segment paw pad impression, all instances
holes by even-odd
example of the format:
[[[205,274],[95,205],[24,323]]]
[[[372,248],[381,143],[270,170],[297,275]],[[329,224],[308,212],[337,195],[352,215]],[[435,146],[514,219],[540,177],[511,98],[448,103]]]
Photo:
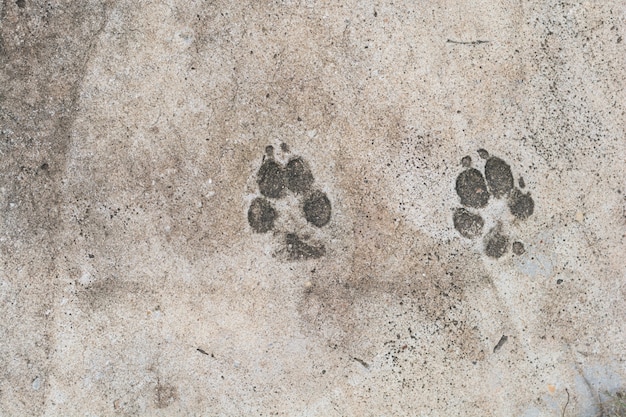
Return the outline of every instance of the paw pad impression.
[[[519,189],[525,187],[523,179],[519,178],[519,188],[515,187],[515,181],[509,164],[500,158],[491,155],[484,149],[480,149],[478,153],[481,158],[486,159],[484,170],[484,174],[479,170],[472,167],[471,157],[467,156],[462,158],[461,163],[465,169],[457,176],[455,189],[463,207],[455,209],[453,216],[453,223],[456,230],[465,238],[474,239],[482,236],[485,223],[482,212],[488,205],[491,198],[498,199],[505,199],[510,212],[517,220],[525,220],[534,213],[534,202],[529,193],[524,193]],[[503,231],[502,221],[498,221],[483,237],[483,248],[486,255],[493,258],[500,258],[508,251],[510,239]],[[512,244],[513,251],[516,255],[520,255],[525,251],[522,242],[517,241]]]
[[[322,257],[326,252],[325,244],[313,241],[306,229],[310,226],[318,229],[323,227],[330,222],[332,212],[331,203],[326,193],[313,187],[315,180],[308,163],[299,156],[291,157],[285,166],[275,159],[273,146],[266,146],[265,155],[256,176],[256,181],[261,196],[256,197],[251,203],[248,212],[248,222],[253,231],[257,233],[265,233],[271,231],[284,234],[284,250],[289,260],[297,260],[316,259]],[[287,206],[282,209],[289,211],[288,217],[299,217],[305,219],[308,226],[298,225],[297,221],[284,227],[298,230],[277,231],[277,221],[280,215],[276,207],[278,202],[296,197],[297,209]],[[283,143],[282,150],[288,152],[288,147]]]

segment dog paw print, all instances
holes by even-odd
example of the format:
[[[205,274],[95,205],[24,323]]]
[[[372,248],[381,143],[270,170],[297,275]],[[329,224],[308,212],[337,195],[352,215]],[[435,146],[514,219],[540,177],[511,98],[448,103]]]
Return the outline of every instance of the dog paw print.
[[[255,233],[272,233],[282,238],[283,247],[278,253],[285,253],[288,260],[303,260],[320,258],[326,254],[326,246],[314,237],[330,222],[332,212],[331,203],[326,193],[314,187],[315,180],[308,163],[299,156],[291,156],[285,165],[276,160],[273,146],[266,146],[262,164],[256,175],[256,181],[260,195],[253,199],[248,210],[248,223]],[[283,143],[280,150],[285,155],[289,154],[289,147]]]
[[[480,149],[477,154],[486,161],[484,167],[484,174],[479,170],[472,167],[472,161],[470,156],[462,157],[461,164],[465,169],[456,177],[456,192],[463,207],[455,209],[453,216],[453,223],[455,228],[461,236],[471,239],[483,238],[483,250],[486,255],[492,258],[500,258],[509,250],[510,238],[504,230],[505,221],[498,219],[504,216],[500,213],[488,210],[491,201],[495,200],[505,202],[508,210],[515,219],[523,221],[533,214],[534,208],[534,202],[529,193],[524,193],[521,189],[525,188],[524,180],[520,177],[518,181],[519,188],[515,186],[514,178],[509,164],[500,158],[491,155],[485,149]],[[511,245],[513,253],[520,255],[524,253],[524,247],[522,242],[516,241]],[[497,219],[494,223],[485,234],[486,217],[490,214]]]

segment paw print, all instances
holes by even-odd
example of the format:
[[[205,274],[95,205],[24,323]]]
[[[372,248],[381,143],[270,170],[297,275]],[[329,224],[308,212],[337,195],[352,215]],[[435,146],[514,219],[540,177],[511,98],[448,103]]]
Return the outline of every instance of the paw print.
[[[261,196],[257,196],[251,203],[248,212],[248,222],[253,231],[257,233],[263,233],[272,232],[276,235],[282,236],[283,247],[278,253],[285,253],[288,260],[303,260],[320,258],[326,254],[326,248],[324,244],[312,237],[318,234],[318,230],[330,223],[332,211],[331,203],[326,193],[313,187],[315,180],[308,163],[302,158],[298,156],[291,157],[285,165],[276,160],[273,146],[266,146],[265,153],[261,166],[256,175],[256,181]],[[285,144],[281,144],[281,150],[285,155],[289,153],[289,147]]]
[[[461,163],[465,170],[459,174],[456,180],[456,192],[463,207],[455,209],[453,216],[454,226],[461,236],[470,239],[475,239],[483,235],[483,229],[485,225],[485,215],[491,199],[505,201],[509,211],[517,220],[525,220],[534,213],[534,202],[529,193],[525,193],[519,190],[525,188],[524,180],[520,177],[518,181],[519,188],[515,187],[514,180],[510,165],[499,157],[491,156],[485,149],[481,149],[477,151],[481,158],[486,160],[484,168],[484,175],[477,169],[472,167],[472,161],[470,156],[463,157]],[[508,251],[510,239],[504,231],[503,220],[498,220],[483,237],[483,250],[486,255],[493,258],[500,258]],[[517,241],[512,244],[513,253],[520,255],[525,252],[522,242]],[[495,217],[501,217],[496,213]]]

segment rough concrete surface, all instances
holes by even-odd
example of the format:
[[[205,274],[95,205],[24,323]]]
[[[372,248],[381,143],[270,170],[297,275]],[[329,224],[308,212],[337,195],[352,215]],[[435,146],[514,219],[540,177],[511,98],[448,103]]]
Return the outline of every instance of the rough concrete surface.
[[[213,416],[601,416],[626,387],[626,134],[626,4],[622,1],[314,1],[139,1],[3,0],[0,9],[0,416],[63,416],[200,415]]]

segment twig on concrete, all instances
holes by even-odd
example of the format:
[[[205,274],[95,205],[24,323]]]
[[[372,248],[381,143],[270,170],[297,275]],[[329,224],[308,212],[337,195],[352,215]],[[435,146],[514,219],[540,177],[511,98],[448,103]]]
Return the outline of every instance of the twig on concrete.
[[[491,42],[487,40],[465,41],[457,41],[449,39],[447,39],[447,43],[459,44],[464,45],[477,45],[487,43]]]
[[[567,394],[567,400],[564,407],[563,408],[562,413],[562,417],[563,417],[565,416],[565,412],[569,403],[570,399],[569,392],[567,388],[565,388],[565,390]]]
[[[367,369],[369,369],[369,364],[363,360],[356,357],[352,358],[359,363],[364,367]]]
[[[499,341],[493,349],[493,353],[495,353],[507,342],[508,338],[506,335],[503,335],[500,339]]]

